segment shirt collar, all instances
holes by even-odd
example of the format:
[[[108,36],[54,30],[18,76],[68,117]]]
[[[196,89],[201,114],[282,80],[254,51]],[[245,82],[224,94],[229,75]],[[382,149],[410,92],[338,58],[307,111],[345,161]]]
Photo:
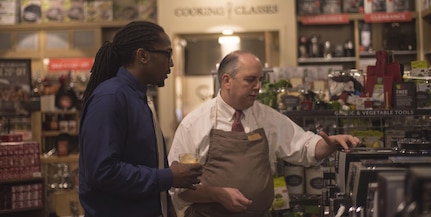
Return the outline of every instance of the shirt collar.
[[[216,98],[217,104],[217,109],[221,114],[224,117],[230,117],[230,120],[233,120],[234,118],[235,109],[226,103],[222,98],[219,91]],[[252,108],[253,106],[243,110],[242,110],[244,118],[251,114]]]
[[[140,98],[144,99],[146,101],[147,99],[146,94],[147,90],[147,86],[144,85],[137,79],[127,70],[123,67],[120,67],[117,73],[117,77],[118,77],[123,80],[134,90],[138,93]]]

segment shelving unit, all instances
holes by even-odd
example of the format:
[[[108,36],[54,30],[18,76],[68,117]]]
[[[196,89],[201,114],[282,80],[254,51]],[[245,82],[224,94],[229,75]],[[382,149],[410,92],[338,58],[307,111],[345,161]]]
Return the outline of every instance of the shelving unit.
[[[356,130],[373,130],[382,132],[386,137],[385,133],[389,130],[414,131],[424,130],[424,132],[429,132],[431,129],[431,111],[426,109],[393,109],[389,110],[352,110],[346,113],[338,111],[330,110],[295,111],[288,111],[282,112],[299,125],[308,130],[315,131],[317,127],[322,127],[324,131],[331,135],[343,133],[349,134]],[[382,141],[387,141],[384,137]],[[385,146],[389,146],[391,144],[385,144]]]
[[[38,205],[34,205],[33,207],[27,208],[2,209],[0,209],[0,217],[7,217],[5,216],[12,217],[27,216],[42,217],[43,215],[43,209],[44,207],[42,202]],[[20,179],[5,181],[0,181],[0,188],[4,187],[5,186],[11,186],[26,185],[39,184],[43,183],[43,178],[41,177],[35,177],[37,178]],[[42,184],[40,186],[43,188]]]
[[[12,25],[1,25],[0,32],[0,56],[3,58],[30,58],[32,61],[32,66],[33,78],[42,77],[47,70],[44,59],[51,58],[94,57],[100,47],[104,41],[112,39],[113,33],[130,21],[111,21],[109,22],[69,22],[29,24],[23,23]]]
[[[421,11],[421,23],[420,27],[423,35],[423,54],[425,58],[428,62],[428,65],[431,65],[431,41],[429,40],[431,37],[431,7],[428,8]]]
[[[301,36],[310,37],[316,34],[319,38],[319,44],[323,44],[326,41],[330,41],[333,50],[335,46],[343,46],[346,41],[351,41],[354,46],[354,55],[350,57],[334,57],[330,58],[318,57],[310,57],[304,58],[298,53],[298,66],[313,65],[320,65],[335,64],[342,65],[344,69],[360,68],[360,59],[370,59],[374,58],[375,51],[384,49],[391,50],[394,55],[396,60],[405,65],[409,66],[411,61],[423,58],[415,48],[421,48],[421,35],[415,33],[419,31],[418,19],[420,19],[419,13],[415,11],[411,11],[406,13],[411,20],[407,19],[401,22],[397,21],[385,20],[377,22],[375,21],[368,21],[366,15],[361,13],[351,14],[331,14],[317,15],[297,16],[297,36],[298,40]],[[399,25],[399,30],[412,36],[403,38],[406,40],[411,38],[412,44],[398,49],[394,49],[386,45],[385,32],[387,32],[393,22]],[[371,26],[371,43],[373,51],[365,52],[360,50],[360,23],[368,22]]]
[[[56,111],[42,112],[38,111],[32,113],[32,132],[33,138],[41,144],[41,149],[40,151],[42,156],[46,155],[50,151],[55,147],[57,156],[68,156],[69,154],[78,153],[78,143],[77,139],[79,130],[79,111]],[[62,135],[69,142],[67,153],[59,153],[58,141]]]
[[[55,212],[57,215],[64,216],[70,215],[70,202],[73,201],[79,204],[78,193],[76,186],[74,186],[77,182],[77,172],[79,156],[78,136],[80,116],[78,111],[73,110],[69,111],[40,111],[32,113],[32,133],[35,140],[39,141],[41,145],[40,152],[41,152],[40,159],[46,190],[43,192],[46,199],[46,213]],[[69,144],[66,153],[61,153],[61,147],[59,150],[59,139],[66,138]],[[80,205],[78,205],[79,213],[83,215],[83,211]],[[59,185],[66,182],[69,184],[66,188]],[[74,174],[73,179],[71,174]],[[65,137],[61,136],[68,135]]]
[[[33,141],[23,142],[2,142],[0,145],[0,217],[17,217],[26,216],[43,217],[44,215],[44,180],[41,173],[39,158],[39,144]]]

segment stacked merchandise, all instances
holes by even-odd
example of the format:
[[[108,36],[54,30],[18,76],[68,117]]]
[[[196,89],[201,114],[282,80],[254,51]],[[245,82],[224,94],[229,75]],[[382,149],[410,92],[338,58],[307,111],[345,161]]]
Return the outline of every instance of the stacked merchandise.
[[[5,24],[14,24],[18,22],[19,20],[19,1],[15,0],[0,0],[0,25]]]
[[[368,13],[391,12],[396,12],[409,11],[412,5],[411,1],[405,0],[344,0],[297,0],[297,4],[299,15],[307,15],[328,14],[351,13]]]
[[[42,207],[42,183],[28,183],[24,184],[12,184],[4,185],[0,186],[0,210],[6,209],[10,210],[11,209],[16,209],[35,208]]]
[[[0,25],[5,24],[31,23],[74,22],[101,22],[117,20],[134,20],[138,19],[156,21],[156,0],[129,0],[125,1],[115,0],[0,0]],[[16,10],[11,10],[12,7]]]
[[[22,141],[22,136],[18,135],[1,135],[0,152],[0,183],[5,183],[0,185],[0,210],[5,209],[17,209],[41,207],[42,205],[42,187],[41,176],[41,172],[39,152],[39,145],[37,142],[29,141]]]

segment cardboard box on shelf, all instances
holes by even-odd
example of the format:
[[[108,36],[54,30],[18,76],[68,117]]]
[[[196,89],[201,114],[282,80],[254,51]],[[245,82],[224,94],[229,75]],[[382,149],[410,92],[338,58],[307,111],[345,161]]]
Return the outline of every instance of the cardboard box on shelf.
[[[418,83],[416,87],[416,105],[417,109],[431,109],[431,84],[429,83]]]
[[[85,13],[84,15],[85,7],[85,1],[83,0],[65,0],[64,8],[65,16],[64,21],[68,22],[73,21],[84,21],[85,19]]]
[[[19,21],[19,1],[17,0],[0,0],[0,25],[5,24],[17,24]]]
[[[312,15],[321,14],[321,1],[319,0],[298,0],[297,3],[297,7],[298,15]]]
[[[37,23],[41,22],[42,18],[42,11],[41,7],[42,3],[42,0],[22,0],[20,6],[21,10],[20,17],[20,22],[25,23]]]
[[[62,0],[42,0],[42,22],[62,22],[64,19],[64,1]]]
[[[398,109],[414,109],[416,106],[416,84],[413,82],[396,82],[393,87],[394,107]]]
[[[136,0],[113,0],[113,10],[114,20],[133,20],[138,18],[139,14],[137,2]]]
[[[364,0],[343,0],[343,12],[346,13],[363,13],[364,11]]]
[[[139,15],[139,19],[144,20],[146,20],[156,22],[157,20],[157,1],[155,0],[137,0]]]
[[[85,6],[85,21],[89,22],[93,22],[112,21],[113,19],[113,2],[109,0],[87,0]]]

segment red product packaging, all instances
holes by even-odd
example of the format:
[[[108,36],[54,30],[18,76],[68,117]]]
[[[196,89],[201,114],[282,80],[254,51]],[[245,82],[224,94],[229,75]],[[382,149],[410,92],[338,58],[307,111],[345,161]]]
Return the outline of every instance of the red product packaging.
[[[2,134],[4,135],[0,135],[0,138],[1,142],[19,142],[23,141],[23,136],[20,134]]]

